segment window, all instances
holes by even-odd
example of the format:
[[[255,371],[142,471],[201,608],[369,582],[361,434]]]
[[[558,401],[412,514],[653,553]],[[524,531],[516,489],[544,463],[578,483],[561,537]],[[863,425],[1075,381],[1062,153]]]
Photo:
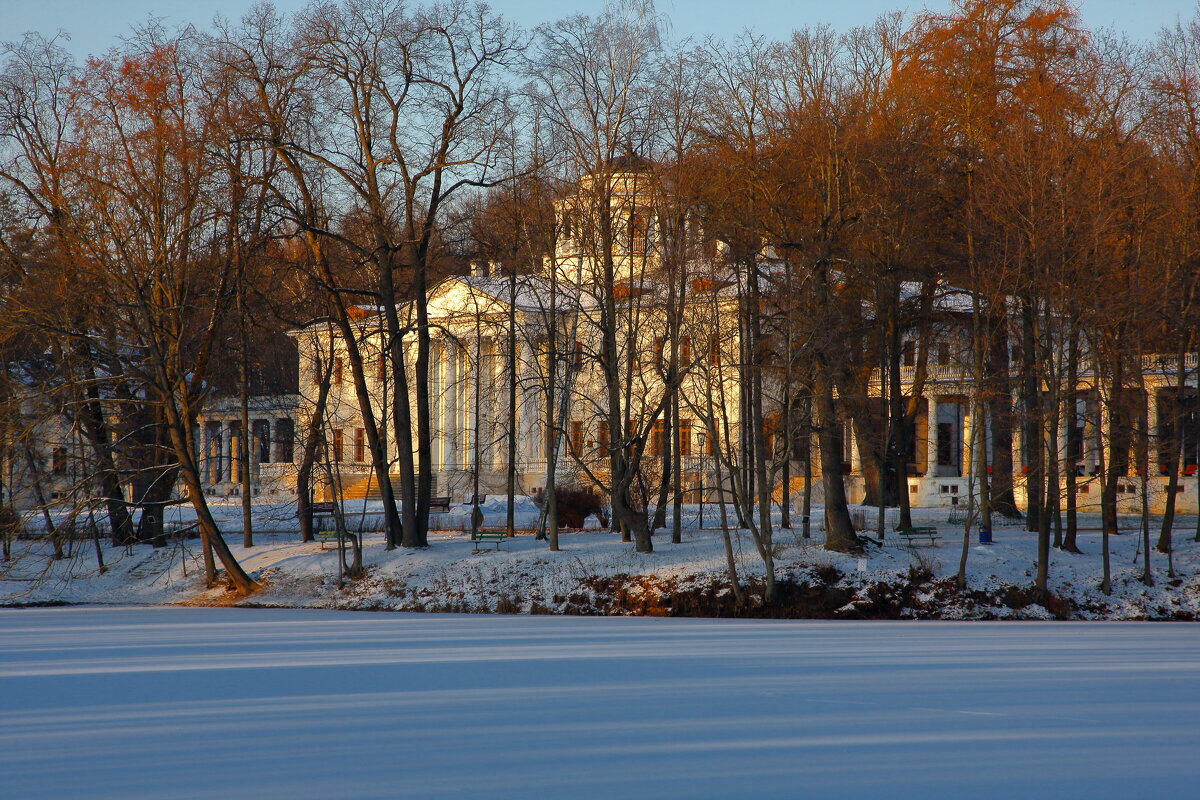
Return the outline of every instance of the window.
[[[916,342],[913,340],[905,340],[902,346],[902,366],[907,367],[915,367],[916,353]]]
[[[719,366],[720,362],[720,344],[719,340],[715,335],[709,338],[708,349],[708,360],[710,366]]]
[[[682,336],[679,342],[679,362],[681,366],[685,368],[691,364],[691,338],[688,336]]]
[[[387,373],[387,359],[385,353],[381,352],[378,357],[377,370],[377,380],[381,383],[385,382]]]
[[[332,385],[341,385],[343,381],[343,358],[339,356],[335,358],[333,365],[332,378]]]
[[[341,463],[343,455],[344,439],[342,429],[334,429],[332,440],[332,461]]]
[[[576,372],[581,371],[583,366],[583,348],[581,343],[576,342],[573,354],[573,367]]]
[[[261,463],[270,463],[271,458],[270,435],[269,420],[256,420],[252,422],[253,438],[257,451],[257,460]]]
[[[52,472],[56,475],[64,475],[67,470],[67,452],[66,448],[61,446],[55,448],[52,453]]]
[[[954,429],[952,423],[937,423],[936,431],[937,437],[936,448],[937,462],[938,466],[952,466]]]
[[[365,430],[362,428],[356,428],[354,435],[354,459],[357,463],[366,461],[366,453]]]
[[[629,228],[630,252],[635,255],[643,255],[646,251],[648,227],[645,215],[635,212],[629,217]]]
[[[655,337],[654,344],[654,363],[657,370],[662,371],[665,369],[664,349],[665,345],[665,337]]]
[[[940,366],[947,366],[950,362],[950,350],[949,343],[944,341],[939,341],[937,347],[937,364]]]
[[[571,422],[570,444],[573,454],[578,455],[583,454],[583,423],[577,419]]]
[[[599,446],[605,455],[608,453],[610,448],[610,441],[608,420],[602,418],[599,422]]]
[[[276,419],[275,428],[274,451],[274,461],[278,463],[291,463],[293,459],[294,425],[292,419]]]
[[[667,441],[666,434],[666,426],[664,422],[661,420],[654,422],[651,433],[651,452],[654,457],[660,457],[665,453]]]
[[[681,419],[679,425],[679,436],[680,456],[687,457],[691,455],[691,444],[692,434],[691,427],[693,422],[689,419]]]

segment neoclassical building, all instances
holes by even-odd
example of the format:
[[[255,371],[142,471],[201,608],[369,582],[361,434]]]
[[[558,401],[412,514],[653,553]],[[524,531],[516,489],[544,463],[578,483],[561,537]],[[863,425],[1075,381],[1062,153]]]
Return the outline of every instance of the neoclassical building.
[[[518,493],[529,494],[542,488],[551,469],[560,483],[604,484],[609,452],[644,438],[647,481],[653,484],[667,443],[680,454],[681,485],[690,500],[716,497],[732,462],[738,462],[739,426],[749,421],[739,367],[746,358],[738,322],[738,274],[719,251],[687,250],[684,302],[674,307],[665,287],[668,227],[660,211],[661,195],[639,160],[627,156],[603,180],[585,175],[575,193],[556,204],[559,235],[554,255],[525,275],[497,276],[481,265],[470,275],[447,278],[431,290],[428,301],[432,341],[430,379],[434,494],[464,499],[475,493],[503,493],[512,441]],[[1170,453],[1177,364],[1171,358],[1147,357],[1141,365],[1145,390],[1126,391],[1118,402],[1099,402],[1103,391],[1084,360],[1072,397],[1078,411],[1070,430],[1064,417],[1054,440],[1063,465],[1075,471],[1078,508],[1098,510],[1102,464],[1121,463],[1118,497],[1125,512],[1140,509],[1142,482],[1137,472],[1137,435],[1110,437],[1109,413],[1122,414],[1126,431],[1148,430],[1151,444],[1147,497],[1152,511],[1163,509],[1171,463],[1178,463],[1177,511],[1192,514],[1199,507],[1200,406],[1197,402],[1197,355],[1185,356],[1184,435],[1175,460]],[[299,395],[264,400],[252,415],[251,476],[266,495],[294,492],[294,467],[323,379],[329,382],[317,499],[368,497],[378,492],[344,341],[330,322],[318,321],[291,332],[301,361]],[[963,506],[976,483],[972,411],[975,388],[969,357],[970,302],[965,293],[943,285],[934,300],[936,321],[921,353],[916,331],[906,335],[901,363],[901,390],[911,395],[918,363],[926,365],[906,483],[912,506]],[[208,485],[218,497],[238,492],[240,415],[235,403],[223,400],[206,411],[198,432]],[[378,308],[354,308],[355,337],[364,360],[370,402],[378,427],[389,430],[394,388],[381,349],[383,324]],[[871,455],[858,441],[853,420],[843,420],[843,466],[852,503],[866,497],[862,465]],[[617,390],[621,430],[613,431],[601,337],[610,330],[618,346]],[[671,351],[678,356],[679,408],[675,417],[663,413]],[[1022,430],[1013,419],[1014,484],[1019,505],[1024,501]],[[803,462],[816,445],[789,447],[792,497],[802,484]],[[609,232],[611,282],[604,273],[595,242],[600,226]],[[780,387],[766,381],[765,417],[779,416]],[[769,252],[763,255],[762,273],[780,268]],[[387,457],[395,473],[396,455],[389,437]],[[606,226],[596,224],[597,208],[607,209]],[[687,235],[702,239],[697,225],[688,220]],[[869,392],[880,393],[878,374]],[[681,308],[673,326],[668,312]]]

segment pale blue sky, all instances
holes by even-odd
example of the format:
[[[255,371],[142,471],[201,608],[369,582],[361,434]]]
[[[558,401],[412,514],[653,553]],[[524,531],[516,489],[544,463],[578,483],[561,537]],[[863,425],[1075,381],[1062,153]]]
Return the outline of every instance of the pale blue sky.
[[[72,35],[71,49],[79,55],[101,51],[116,42],[116,38],[152,14],[163,17],[169,27],[188,21],[205,27],[217,12],[236,19],[251,4],[251,0],[0,0],[0,40],[14,40],[28,29],[50,34],[62,27]],[[782,36],[792,29],[817,22],[827,22],[840,30],[872,21],[880,12],[899,9],[946,8],[948,0],[767,0],[658,0],[659,8],[672,18],[675,36],[729,35],[747,27],[772,36]],[[1082,0],[1084,22],[1093,27],[1112,26],[1125,31],[1134,39],[1150,39],[1159,28],[1194,14],[1195,0]],[[529,27],[575,11],[594,13],[604,0],[494,0],[491,5],[518,22]],[[303,6],[306,0],[275,0],[278,7],[287,11]]]

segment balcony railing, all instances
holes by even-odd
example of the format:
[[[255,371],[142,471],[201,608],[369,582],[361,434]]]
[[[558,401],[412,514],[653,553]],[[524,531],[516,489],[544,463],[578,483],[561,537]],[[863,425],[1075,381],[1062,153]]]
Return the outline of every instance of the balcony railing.
[[[1177,372],[1179,359],[1178,355],[1152,354],[1141,357],[1143,371],[1160,372]],[[1184,356],[1184,370],[1196,370],[1200,365],[1200,353],[1189,353]]]
[[[972,381],[972,371],[968,366],[960,364],[927,366],[927,381]],[[1171,374],[1178,371],[1179,356],[1175,355],[1157,354],[1149,354],[1141,357],[1141,366],[1144,372],[1152,374]],[[1184,356],[1184,370],[1193,373],[1200,372],[1200,353],[1189,353]],[[901,381],[906,384],[911,384],[915,378],[916,368],[912,366],[902,366],[900,370]],[[880,369],[874,369],[871,379],[872,384],[878,385],[880,378]],[[1080,377],[1085,377],[1091,374],[1088,364],[1082,366],[1079,373]]]
[[[947,364],[945,365],[931,365],[926,367],[926,379],[930,381],[957,381],[968,380],[972,377],[970,370],[965,366],[958,364]],[[901,366],[900,371],[900,376],[903,383],[911,384],[915,378],[917,368],[913,366]],[[875,369],[872,374],[871,382],[877,384],[880,379],[880,369]]]

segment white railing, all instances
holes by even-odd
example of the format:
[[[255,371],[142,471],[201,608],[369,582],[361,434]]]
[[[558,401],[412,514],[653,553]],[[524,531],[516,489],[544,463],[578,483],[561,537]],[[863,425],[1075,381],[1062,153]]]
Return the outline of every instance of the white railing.
[[[963,365],[955,364],[931,365],[926,367],[926,380],[933,381],[959,381],[968,380],[972,377],[969,369]],[[915,380],[916,372],[916,366],[901,366],[900,371],[901,383],[911,384]],[[875,369],[872,373],[871,382],[878,385],[880,379],[880,369]]]
[[[1141,362],[1143,371],[1162,372],[1174,372],[1178,370],[1179,357],[1176,355],[1153,354],[1143,356]],[[1184,369],[1189,370],[1196,370],[1200,365],[1200,353],[1189,353],[1184,356]]]
[[[260,463],[258,467],[260,479],[278,478],[290,476],[295,474],[297,468],[295,464],[290,462],[273,462],[269,463]]]

